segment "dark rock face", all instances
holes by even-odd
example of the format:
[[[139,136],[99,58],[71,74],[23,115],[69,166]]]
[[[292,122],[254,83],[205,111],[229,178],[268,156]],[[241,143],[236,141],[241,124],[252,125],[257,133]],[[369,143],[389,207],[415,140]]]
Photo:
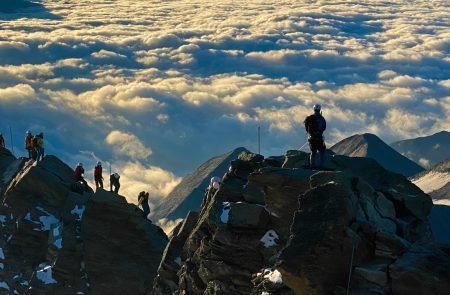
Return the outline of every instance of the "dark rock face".
[[[443,256],[442,267],[449,266],[448,253],[432,242],[432,236],[427,217],[432,206],[430,198],[403,176],[386,170],[373,159],[346,157],[327,153],[326,165],[329,171],[314,171],[303,168],[307,164],[308,154],[297,151],[288,151],[280,168],[281,158],[276,161],[268,161],[257,155],[246,152],[233,161],[219,190],[205,202],[200,214],[177,242],[176,247],[167,248],[166,253],[170,253],[167,264],[161,264],[158,277],[155,281],[153,294],[165,294],[160,287],[162,281],[167,280],[170,292],[177,294],[346,294],[349,280],[351,294],[396,294],[393,290],[406,289],[404,268],[410,276],[426,280],[422,295],[436,287],[432,278],[442,281],[442,286],[449,282],[441,267],[433,268],[429,262]],[[168,265],[177,257],[181,257],[180,263],[167,274]],[[420,243],[422,248],[414,251],[416,243]],[[421,274],[426,267],[427,275]],[[420,261],[421,254],[426,257]]]
[[[103,191],[97,193],[87,192],[80,194],[72,192],[70,188],[73,182],[73,170],[55,157],[49,155],[37,165],[30,161],[10,159],[8,155],[0,155],[0,163],[10,162],[9,166],[1,170],[9,171],[4,179],[5,188],[2,193],[2,203],[0,207],[0,293],[17,294],[114,294],[122,293],[143,294],[150,291],[167,239],[161,229],[144,220],[134,205],[127,204],[124,198],[115,194]]]
[[[401,257],[394,263],[389,266],[389,271],[392,282],[392,290],[393,294],[405,295],[408,294],[445,294],[449,292],[450,288],[450,274],[449,270],[450,260],[450,250],[449,246],[442,247],[436,244],[434,248],[429,245],[421,243],[415,243],[406,254]]]
[[[179,218],[184,218],[189,211],[196,211],[201,206],[205,190],[209,184],[211,177],[216,176],[222,177],[228,169],[231,160],[233,160],[237,158],[241,152],[246,150],[243,148],[238,148],[220,156],[212,158],[200,166],[192,173],[183,178],[183,179],[165,199],[160,205],[153,210],[154,214],[152,218],[157,221],[162,218],[166,218],[170,220],[175,220]]]
[[[182,259],[186,261],[186,257],[178,256],[182,253],[182,249],[189,235],[193,229],[198,219],[198,213],[190,211],[184,220],[175,230],[163,254],[158,270],[158,274],[154,281],[153,286],[152,294],[159,295],[172,294],[178,290],[178,278],[177,273],[180,269],[182,264]]]

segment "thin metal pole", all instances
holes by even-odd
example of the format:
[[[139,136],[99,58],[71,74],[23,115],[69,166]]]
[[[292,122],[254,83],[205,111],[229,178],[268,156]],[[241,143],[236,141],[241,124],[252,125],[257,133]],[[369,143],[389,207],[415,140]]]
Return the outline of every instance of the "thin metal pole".
[[[11,126],[9,126],[10,131],[11,143],[11,147],[12,153],[14,156],[14,148],[13,141],[12,130]]]
[[[258,154],[261,154],[260,147],[260,126],[258,126]]]
[[[109,162],[109,172],[110,170],[109,175],[110,177],[109,178],[110,182],[109,180],[110,184],[110,192],[112,188],[111,179],[112,170],[111,166],[111,162]]]

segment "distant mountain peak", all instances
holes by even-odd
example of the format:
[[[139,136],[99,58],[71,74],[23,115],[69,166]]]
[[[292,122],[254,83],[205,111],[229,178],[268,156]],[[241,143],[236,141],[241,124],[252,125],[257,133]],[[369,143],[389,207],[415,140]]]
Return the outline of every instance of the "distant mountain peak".
[[[381,139],[377,135],[369,133],[365,133],[363,134],[357,134],[349,137],[343,140],[331,147],[331,150],[337,154],[355,157],[367,157],[372,158],[379,162],[384,167],[387,169],[404,175],[410,177],[424,170],[422,167],[407,158],[396,151],[388,145]]]

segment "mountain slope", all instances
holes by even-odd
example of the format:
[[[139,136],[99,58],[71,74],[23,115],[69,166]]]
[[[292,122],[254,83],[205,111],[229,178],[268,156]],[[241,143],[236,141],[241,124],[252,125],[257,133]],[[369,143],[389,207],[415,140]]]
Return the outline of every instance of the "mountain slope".
[[[437,164],[428,170],[417,175],[411,181],[425,192],[429,194],[434,200],[435,204],[437,203],[448,202],[450,205],[450,158]]]
[[[283,295],[330,294],[346,294],[348,289],[353,294],[408,294],[423,295],[445,293],[450,287],[450,255],[433,242],[427,217],[433,204],[429,197],[402,175],[385,170],[373,159],[327,154],[327,165],[334,167],[333,171],[316,171],[304,168],[304,163],[298,159],[307,159],[308,154],[298,151],[289,151],[285,156],[283,167],[275,166],[254,154],[241,154],[224,177],[219,189],[212,197],[205,195],[205,202],[199,215],[188,215],[183,224],[177,228],[165,251],[151,295],[184,294],[196,295],[211,294],[256,295],[262,294]],[[421,282],[419,288],[410,282]]]
[[[74,187],[74,172],[71,168],[54,156],[48,155],[38,165],[25,159],[16,159],[5,150],[0,150],[0,196],[2,200],[0,207],[0,294],[144,294],[150,291],[152,281],[156,273],[167,239],[162,230],[143,218],[135,205],[128,204],[123,196],[105,191],[76,193],[72,191]]]
[[[192,173],[184,177],[183,179],[163,201],[160,205],[153,210],[152,219],[157,220],[164,218],[171,220],[175,220],[180,218],[184,218],[189,211],[199,211],[201,203],[203,199],[204,192],[212,176],[217,176],[221,177],[228,169],[231,160],[237,158],[240,153],[246,149],[241,147],[229,152],[211,159],[207,161],[200,166]]]
[[[427,168],[446,159],[450,158],[450,132],[446,131],[443,131],[429,136],[395,142],[390,146],[403,155]]]
[[[355,157],[368,157],[374,159],[385,168],[394,172],[399,173],[407,177],[410,177],[425,170],[425,169],[400,154],[375,135],[367,133],[365,134],[358,134],[345,139],[334,145],[331,150],[337,154]]]

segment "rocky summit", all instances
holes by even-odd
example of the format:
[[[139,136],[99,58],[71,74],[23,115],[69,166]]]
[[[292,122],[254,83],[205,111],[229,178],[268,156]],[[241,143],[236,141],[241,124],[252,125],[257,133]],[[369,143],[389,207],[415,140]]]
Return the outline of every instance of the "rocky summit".
[[[291,150],[281,157],[266,159],[262,156],[245,151],[232,161],[220,187],[212,196],[205,196],[205,202],[198,213],[190,212],[181,224],[176,228],[165,250],[151,294],[157,295],[176,294],[246,294],[312,295],[329,294],[447,294],[450,287],[450,246],[435,242],[428,219],[432,204],[430,197],[423,192],[402,175],[386,170],[371,158],[350,157],[328,153],[325,172],[306,169],[309,155],[300,151]]]
[[[309,154],[295,150],[288,151],[285,155],[267,158],[244,150],[229,163],[220,186],[216,191],[207,191],[197,213],[192,211],[175,227],[169,240],[161,229],[142,217],[141,211],[119,195],[102,190],[96,192],[74,184],[74,171],[55,156],[48,156],[38,164],[22,158],[17,160],[8,150],[0,149],[0,192],[2,199],[0,211],[0,294],[72,294],[239,295],[401,294],[446,294],[450,288],[450,246],[435,241],[428,217],[433,206],[431,198],[402,175],[387,170],[371,158],[351,157],[326,152],[326,168],[321,171],[307,169]]]
[[[73,170],[54,156],[46,156],[44,160],[38,164],[22,159],[17,159],[5,149],[0,149],[0,192],[2,199],[0,209],[0,294],[145,294],[150,292],[163,251],[167,243],[167,238],[160,228],[143,219],[136,206],[127,203],[124,197],[100,189],[96,194],[91,191],[77,193],[78,189],[73,184]]]

